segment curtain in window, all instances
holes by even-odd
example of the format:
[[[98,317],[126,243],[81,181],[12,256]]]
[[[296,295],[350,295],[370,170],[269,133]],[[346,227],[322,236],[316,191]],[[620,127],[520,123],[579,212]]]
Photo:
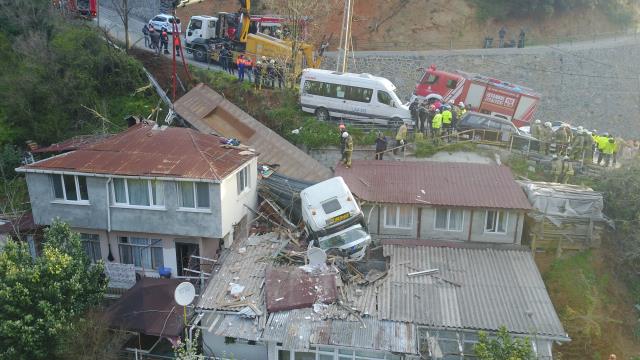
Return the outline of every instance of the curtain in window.
[[[164,205],[164,195],[163,182],[158,180],[152,180],[151,182],[152,194],[152,198],[153,202],[152,205],[156,205],[159,206]]]
[[[57,199],[64,199],[64,195],[63,191],[61,175],[56,174],[52,175],[51,175],[54,191],[54,197]]]
[[[400,206],[399,209],[399,217],[398,226],[404,228],[409,228],[412,226],[413,220],[413,216],[412,218],[413,213],[412,208],[409,206]]]
[[[150,206],[149,197],[148,180],[138,180],[128,179],[127,183],[129,195],[129,203],[133,205]]]
[[[209,184],[207,183],[196,183],[197,197],[197,207],[200,208],[208,208],[210,207],[209,202]]]
[[[485,230],[490,231],[495,231],[495,222],[496,212],[494,211],[487,211],[486,220]]]
[[[447,209],[436,209],[436,217],[435,228],[438,229],[445,230],[447,229],[447,225],[448,211]]]
[[[125,180],[123,179],[115,178],[117,179],[113,179],[113,185],[115,198],[115,202],[118,203],[126,203],[126,197]]]
[[[88,200],[88,193],[87,188],[86,177],[84,176],[77,176],[78,184],[79,185],[80,197],[81,200]]]
[[[497,232],[506,232],[506,224],[508,216],[507,213],[501,211],[501,212],[498,213],[499,215],[497,226]]]
[[[385,207],[385,214],[386,212],[385,219],[385,226],[396,227],[397,225],[397,208],[393,206],[389,206]]]
[[[452,209],[448,211],[450,211],[449,220],[449,230],[452,230],[461,231],[462,229],[463,211],[458,209]]]
[[[186,207],[195,208],[194,195],[193,191],[194,183],[193,182],[178,182],[180,190],[181,200],[181,206]]]
[[[132,245],[139,245],[133,247],[133,255],[134,265],[145,268],[152,268],[151,259],[150,255],[151,251],[148,246],[150,243],[149,239],[143,238],[139,238],[131,237],[130,241]]]

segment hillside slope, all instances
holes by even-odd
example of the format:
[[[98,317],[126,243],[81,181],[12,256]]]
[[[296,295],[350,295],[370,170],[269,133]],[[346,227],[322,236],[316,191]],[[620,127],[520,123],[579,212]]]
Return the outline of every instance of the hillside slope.
[[[428,50],[438,48],[480,48],[486,35],[496,38],[498,29],[505,25],[507,29],[506,39],[515,39],[522,28],[526,30],[528,43],[551,43],[569,38],[587,39],[596,35],[601,37],[621,30],[619,26],[601,11],[596,9],[576,10],[556,15],[542,21],[530,18],[501,21],[492,20],[480,21],[477,15],[478,11],[471,0],[354,0],[353,35],[353,45],[356,50]],[[190,16],[198,14],[213,14],[219,11],[234,11],[238,9],[237,1],[229,0],[205,0],[179,9],[178,14],[186,23]],[[329,0],[335,9],[325,17],[315,19],[319,29],[326,35],[333,34],[332,51],[338,45],[344,1]],[[268,1],[254,1],[253,13],[272,13],[268,7]]]

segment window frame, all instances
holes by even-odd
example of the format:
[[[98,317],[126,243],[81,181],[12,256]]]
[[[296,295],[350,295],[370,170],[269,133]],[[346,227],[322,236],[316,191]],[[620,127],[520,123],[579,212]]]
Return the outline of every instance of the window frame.
[[[51,184],[52,193],[53,197],[53,202],[65,203],[80,204],[89,204],[89,195],[87,180],[87,176],[81,175],[74,175],[54,173],[49,176]],[[76,193],[77,199],[75,200],[68,200],[67,195],[64,176],[72,176],[74,179],[74,185]],[[62,198],[58,198],[56,194],[55,184],[54,177],[58,177],[60,180],[60,184],[62,192]],[[80,187],[80,182],[79,178],[84,178],[84,185],[87,197],[86,199],[82,199],[82,193]]]
[[[178,211],[203,212],[211,212],[211,205],[210,184],[207,182],[183,181],[177,181],[176,184],[176,189],[178,197]],[[184,206],[184,204],[181,186],[184,184],[190,184],[191,184],[192,193],[193,197],[194,205],[193,207],[188,206]],[[198,197],[198,188],[197,184],[205,184],[207,187],[207,194],[208,202],[206,207],[199,206]]]
[[[395,229],[399,229],[408,230],[413,229],[414,225],[414,208],[409,205],[384,205],[383,228]],[[400,226],[400,208],[404,208],[402,207],[407,207],[411,209],[410,223],[408,227]],[[395,210],[395,225],[387,225],[387,213],[392,206]]]
[[[156,179],[133,179],[121,177],[112,178],[111,185],[111,206],[120,207],[159,210],[166,210],[165,201],[165,194],[164,189],[165,181]],[[149,203],[149,205],[145,205],[131,204],[130,199],[128,180],[137,180],[146,181]],[[125,198],[126,202],[117,202],[116,197],[115,179],[124,181]],[[162,193],[162,204],[155,204],[158,198],[158,193]],[[154,202],[153,192],[154,182],[160,186],[155,189],[156,193],[156,198]]]
[[[435,208],[434,215],[434,230],[440,231],[453,232],[464,232],[464,210],[457,208]],[[460,229],[451,229],[451,215],[452,211],[460,211],[461,213]],[[438,211],[444,211],[447,210],[446,228],[438,228],[437,225]]]
[[[250,176],[249,165],[247,165],[236,173],[236,177],[237,193],[239,195],[241,195],[249,191],[251,187]],[[242,180],[243,185],[245,185],[240,190],[241,183]]]
[[[485,210],[484,233],[487,234],[491,234],[506,235],[508,232],[509,216],[509,212],[504,210]],[[487,229],[487,225],[488,217],[490,212],[494,212],[496,215],[493,220],[494,230]],[[506,216],[504,220],[504,231],[498,231],[498,224],[501,218],[501,214]]]
[[[152,270],[157,270],[161,267],[164,267],[164,249],[162,245],[163,240],[158,238],[133,237],[131,236],[118,236],[118,241],[117,239],[119,257],[120,263],[127,264],[133,264],[137,269]],[[149,251],[148,255],[151,263],[151,268],[146,268],[142,262],[142,251]],[[141,248],[141,262],[139,266],[135,264],[134,248]],[[162,264],[155,264],[154,249],[159,250],[162,258]],[[131,242],[131,238],[144,239],[149,240],[147,245],[134,244]],[[123,248],[128,248],[130,252],[131,263],[124,261]],[[126,243],[122,242],[123,237],[127,239]],[[156,245],[160,244],[160,246]]]
[[[378,103],[386,106],[393,107],[394,107],[395,102],[393,98],[389,93],[388,91],[384,90],[377,90],[376,93],[376,99]],[[389,103],[386,103],[380,100],[381,93],[385,95],[383,96],[387,96],[389,100]]]

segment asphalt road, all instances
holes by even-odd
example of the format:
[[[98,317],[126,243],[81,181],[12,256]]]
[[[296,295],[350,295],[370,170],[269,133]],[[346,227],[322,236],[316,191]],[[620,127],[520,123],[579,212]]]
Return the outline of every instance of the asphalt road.
[[[124,26],[116,11],[105,7],[101,5],[99,16],[99,26],[107,32],[113,37],[123,43],[125,42],[125,37]],[[149,56],[153,56],[153,51],[144,46],[144,38],[142,32],[142,27],[147,23],[138,18],[130,17],[129,20],[129,38],[132,47],[143,49],[149,51]],[[184,49],[186,55],[187,63],[199,67],[222,71],[221,67],[216,65],[199,62],[193,60],[192,55],[186,53]],[[98,25],[98,19],[93,19],[94,24]],[[164,57],[172,58],[171,54],[167,55],[163,54]],[[183,45],[185,45],[184,38],[181,38]]]

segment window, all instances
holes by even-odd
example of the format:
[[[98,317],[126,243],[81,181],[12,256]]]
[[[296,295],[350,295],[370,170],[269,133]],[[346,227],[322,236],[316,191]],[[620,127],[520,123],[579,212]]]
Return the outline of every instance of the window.
[[[345,99],[358,102],[369,103],[372,97],[373,89],[351,86],[340,84],[334,84],[310,80],[306,80],[304,84],[304,88],[303,92],[306,94]]]
[[[196,19],[192,20],[191,21],[189,28],[191,30],[198,30],[202,28],[202,21],[200,20],[194,20]]]
[[[393,106],[393,99],[387,92],[379,90],[377,92],[377,96],[378,102],[389,106]]]
[[[89,201],[86,180],[86,176],[66,175],[52,174],[50,175],[52,183],[54,197],[56,200],[69,201]]]
[[[455,89],[457,85],[457,80],[452,79],[448,79],[446,84],[447,88],[451,89]]]
[[[159,16],[155,16],[157,17],[154,17],[152,21],[157,22],[165,22],[166,20],[166,18]]]
[[[178,182],[179,198],[179,206],[183,208],[208,209],[210,208],[209,190],[209,184],[201,182]]]
[[[428,77],[423,78],[422,84],[423,83],[430,84],[434,84],[438,81],[439,77],[437,75],[433,74],[428,74]]]
[[[122,205],[154,207],[160,207],[164,206],[164,193],[163,182],[158,180],[125,179],[121,178],[113,178],[113,200],[115,204]]]
[[[331,199],[321,204],[322,207],[324,211],[327,215],[341,209],[341,205],[337,199]]]
[[[80,239],[85,252],[90,260],[94,263],[102,259],[100,245],[100,239],[98,234],[80,233]]]
[[[278,353],[277,360],[332,360],[336,359],[341,360],[400,360],[400,356],[378,351],[361,349],[357,350],[352,349],[331,347],[321,346],[317,348],[311,345],[307,351],[302,351],[284,350],[279,346],[277,347]]]
[[[248,188],[250,187],[249,171],[249,167],[247,166],[241,170],[237,173],[237,193],[240,194]]]
[[[373,91],[372,89],[358,87],[352,86],[346,86],[346,99],[348,100],[360,102],[368,103],[370,102]]]
[[[463,211],[460,209],[450,209],[436,208],[435,230],[452,231],[463,231]]]
[[[401,228],[410,229],[413,224],[413,208],[409,206],[386,206],[384,209],[384,221],[385,227],[390,228]]]
[[[162,239],[153,239],[133,237],[120,237],[119,242],[120,259],[122,263],[133,264],[137,267],[149,269],[157,269],[163,266]]]
[[[508,213],[501,211],[490,210],[486,212],[485,232],[490,233],[506,233],[508,218]]]

